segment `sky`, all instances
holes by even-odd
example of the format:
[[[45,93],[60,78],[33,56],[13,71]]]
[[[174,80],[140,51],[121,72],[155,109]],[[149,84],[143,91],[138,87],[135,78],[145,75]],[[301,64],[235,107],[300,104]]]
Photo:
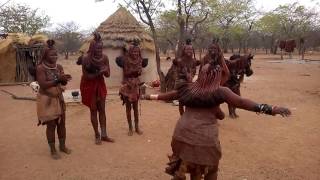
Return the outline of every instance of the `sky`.
[[[119,2],[122,0],[106,0],[99,2],[95,2],[95,0],[11,0],[8,4],[18,3],[27,5],[33,8],[39,8],[39,10],[50,17],[52,25],[51,28],[54,28],[57,23],[61,23],[73,21],[80,26],[80,30],[88,30],[96,28],[102,22],[107,19],[110,15],[116,11],[119,6]],[[265,11],[273,10],[281,4],[292,3],[297,1],[302,5],[309,7],[314,7],[317,3],[320,4],[320,0],[255,0],[256,7]],[[7,1],[8,0],[0,0],[0,5]],[[171,3],[168,5],[172,7]]]

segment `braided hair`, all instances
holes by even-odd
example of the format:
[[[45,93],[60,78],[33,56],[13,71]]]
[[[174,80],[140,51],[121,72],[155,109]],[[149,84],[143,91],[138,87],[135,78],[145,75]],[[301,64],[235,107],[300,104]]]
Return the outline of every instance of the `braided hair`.
[[[96,44],[101,43],[102,43],[103,46],[103,44],[101,36],[98,32],[94,32],[93,34],[94,38],[90,43],[89,48],[87,52],[89,54],[91,55],[89,56],[93,55],[93,53],[95,49]]]
[[[52,39],[50,39],[46,41],[47,46],[44,48],[43,56],[42,57],[40,63],[46,60],[48,57],[50,51],[55,50],[56,52],[56,49],[54,45],[55,45],[55,41]]]
[[[192,45],[192,41],[189,37],[187,40],[186,38],[186,42],[182,49],[182,56],[186,55],[185,54],[184,52],[187,46],[191,46],[193,50],[193,58],[196,59],[195,56],[195,51]]]
[[[217,96],[216,90],[220,87],[221,77],[221,68],[219,65],[215,65],[211,62],[205,65],[204,65],[199,73],[198,79],[194,82],[193,83],[187,82],[182,85],[178,88],[179,100],[181,103],[189,107],[200,108],[208,108],[219,104],[223,102],[222,98],[218,98],[222,96]]]

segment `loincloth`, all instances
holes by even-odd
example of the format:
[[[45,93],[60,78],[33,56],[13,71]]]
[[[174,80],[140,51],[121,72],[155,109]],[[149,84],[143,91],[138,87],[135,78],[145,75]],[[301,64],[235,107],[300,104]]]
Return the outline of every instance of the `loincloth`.
[[[165,172],[173,177],[174,180],[184,180],[186,179],[186,175],[187,173],[191,173],[195,175],[196,180],[201,180],[206,175],[210,172],[217,172],[218,170],[218,163],[214,166],[200,165],[190,162],[185,161],[174,155],[170,156],[168,156],[169,159],[169,163],[167,163],[168,167],[166,167]]]
[[[91,109],[95,109],[97,108],[96,105],[98,101],[105,101],[107,93],[106,84],[105,86],[104,78],[101,76],[98,77],[94,79],[86,79],[83,77],[82,77],[80,85],[80,89],[82,98],[82,103]]]
[[[137,102],[139,99],[140,94],[139,90],[140,84],[140,80],[137,78],[127,78],[127,79],[123,81],[123,85],[121,87],[119,91],[119,96],[120,94],[121,99],[123,102],[123,104],[128,103]]]
[[[65,109],[65,105],[62,94],[62,89],[59,87],[51,87],[51,88],[44,90],[40,90],[40,91],[37,96],[37,107],[38,125],[43,124],[44,124],[49,121],[57,119],[59,123],[62,118],[64,118]]]
[[[200,165],[209,166],[215,166],[218,164],[221,157],[221,150],[220,146],[205,146],[193,145],[177,140],[176,141],[173,137],[171,144],[172,150],[174,155],[178,157],[184,161],[189,162]]]

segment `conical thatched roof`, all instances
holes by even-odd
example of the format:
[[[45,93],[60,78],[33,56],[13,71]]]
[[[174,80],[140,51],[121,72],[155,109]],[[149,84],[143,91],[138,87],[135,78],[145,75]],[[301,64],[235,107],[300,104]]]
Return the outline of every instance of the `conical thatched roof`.
[[[25,71],[28,67],[28,63],[25,63],[25,59],[22,64],[21,62],[17,62],[17,49],[19,46],[24,47],[31,47],[27,45],[33,45],[40,42],[44,44],[47,39],[48,39],[47,36],[43,35],[35,35],[31,37],[26,34],[20,33],[8,33],[8,35],[5,40],[0,38],[0,65],[1,63],[0,70],[0,83],[3,83],[14,82],[18,79],[19,81],[19,77],[24,76],[23,73],[19,73],[17,76],[17,72],[27,72]],[[16,68],[19,67],[18,69]]]
[[[153,40],[151,37],[144,29],[131,13],[123,7],[120,7],[115,13],[111,15],[108,19],[101,23],[97,30],[101,35],[105,46],[117,48],[125,46],[130,43],[134,40],[139,40],[141,45],[142,49],[145,49],[153,51],[155,49]]]

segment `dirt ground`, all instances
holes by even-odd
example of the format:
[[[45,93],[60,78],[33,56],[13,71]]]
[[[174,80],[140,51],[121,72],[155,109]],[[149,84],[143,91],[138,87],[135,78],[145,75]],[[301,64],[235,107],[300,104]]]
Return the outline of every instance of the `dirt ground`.
[[[45,136],[45,127],[36,127],[36,115],[35,102],[14,100],[8,95],[0,91],[0,180],[94,180],[98,179],[123,180],[165,180],[171,178],[163,172],[167,161],[166,155],[171,153],[170,142],[174,127],[179,117],[177,107],[165,102],[141,101],[141,122],[144,132],[142,136],[135,135],[131,137],[127,137],[127,125],[124,108],[121,104],[118,96],[112,95],[108,96],[107,107],[107,127],[109,135],[117,140],[115,144],[104,143],[100,146],[94,145],[94,136],[89,117],[89,111],[84,105],[67,105],[67,144],[74,152],[70,155],[62,155],[62,159],[57,161],[50,158]],[[252,77],[246,78],[241,89],[243,96],[259,102],[289,107],[294,115],[288,118],[275,117],[238,110],[239,118],[235,120],[231,119],[227,116],[220,124],[220,138],[222,146],[223,156],[220,162],[219,173],[219,180],[261,180],[265,179],[306,180],[316,180],[320,179],[320,71],[320,61],[311,61],[303,64],[295,60],[279,62],[279,56],[256,55],[253,64],[254,73]],[[80,74],[80,68],[72,61],[61,60],[60,63],[64,65],[65,72],[73,74],[73,79],[68,88],[79,88]],[[22,96],[33,96],[31,89],[25,86],[5,86],[0,88]],[[227,113],[226,105],[222,104],[222,109]],[[168,66],[169,62],[163,62],[163,66]],[[115,88],[108,92],[118,92]]]

